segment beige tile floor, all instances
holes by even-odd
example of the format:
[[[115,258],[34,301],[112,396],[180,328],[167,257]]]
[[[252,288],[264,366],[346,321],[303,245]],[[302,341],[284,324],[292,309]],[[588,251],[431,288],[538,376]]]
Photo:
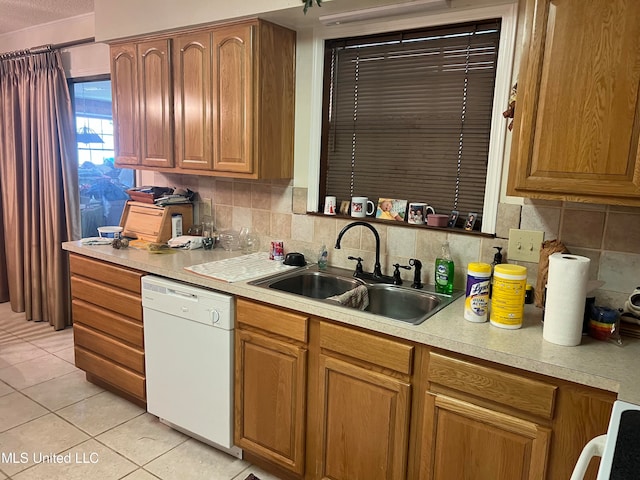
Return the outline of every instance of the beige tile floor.
[[[134,480],[244,480],[251,472],[262,480],[278,480],[245,461],[237,459],[169,428],[141,408],[86,381],[84,373],[74,366],[72,327],[56,332],[46,323],[26,322],[24,315],[13,313],[8,303],[1,303],[0,308],[0,479],[31,480],[119,479]],[[61,458],[58,462],[46,461],[47,458]]]

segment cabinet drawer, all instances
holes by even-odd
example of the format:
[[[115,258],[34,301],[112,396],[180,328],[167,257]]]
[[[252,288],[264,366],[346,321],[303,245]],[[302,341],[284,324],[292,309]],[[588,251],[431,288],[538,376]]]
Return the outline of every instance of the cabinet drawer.
[[[80,346],[105,357],[142,374],[145,372],[144,353],[139,349],[125,345],[117,340],[79,324],[74,325],[74,341],[75,345]]]
[[[556,386],[491,368],[478,365],[432,352],[429,357],[428,378],[430,383],[444,386],[448,388],[469,394],[545,418],[553,418],[556,390]]]
[[[77,367],[127,392],[136,397],[146,401],[145,377],[126,368],[112,362],[79,346],[75,346],[75,362]]]
[[[120,339],[142,349],[144,344],[143,339],[143,326],[141,322],[131,320],[125,317],[103,309],[79,299],[72,300],[72,313],[74,324],[80,323]]]
[[[320,326],[320,344],[321,348],[343,354],[384,368],[388,368],[401,373],[411,374],[414,347],[400,342],[339,326],[322,322]]]
[[[110,285],[136,293],[140,294],[141,290],[141,280],[142,272],[103,262],[71,253],[70,256],[70,269],[72,274],[78,275],[97,280],[101,283]]]
[[[265,330],[275,334],[305,343],[308,341],[308,317],[259,304],[258,304],[241,299],[237,299],[237,322]]]
[[[108,285],[103,285],[91,280],[78,276],[72,275],[71,280],[71,289],[73,297],[130,317],[136,320],[142,321],[142,313],[141,296],[133,293],[118,289]]]

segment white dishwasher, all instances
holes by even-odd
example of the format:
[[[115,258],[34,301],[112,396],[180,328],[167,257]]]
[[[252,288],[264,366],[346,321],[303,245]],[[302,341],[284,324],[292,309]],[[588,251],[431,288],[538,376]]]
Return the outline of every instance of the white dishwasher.
[[[243,452],[233,444],[233,332],[235,316],[233,297],[155,276],[143,276],[142,281],[142,299],[144,322],[144,332],[147,402],[147,410],[172,427],[240,458]]]

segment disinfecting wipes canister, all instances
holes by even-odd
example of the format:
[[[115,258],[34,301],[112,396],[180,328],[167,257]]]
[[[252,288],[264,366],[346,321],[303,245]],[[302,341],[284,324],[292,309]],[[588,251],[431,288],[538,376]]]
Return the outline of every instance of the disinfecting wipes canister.
[[[489,299],[489,289],[491,274],[491,265],[484,263],[475,262],[468,264],[464,318],[469,321],[478,323],[487,321],[488,317]]]
[[[494,279],[490,320],[491,324],[497,327],[508,329],[517,329],[521,328],[523,320],[527,270],[526,267],[509,264],[501,264],[494,267]]]

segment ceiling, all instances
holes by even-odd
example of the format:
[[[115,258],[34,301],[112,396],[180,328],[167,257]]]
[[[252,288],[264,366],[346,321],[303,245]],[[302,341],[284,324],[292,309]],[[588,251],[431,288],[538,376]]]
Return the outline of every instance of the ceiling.
[[[94,12],[94,0],[0,0],[0,35],[34,26],[51,22],[62,19],[89,13]]]

